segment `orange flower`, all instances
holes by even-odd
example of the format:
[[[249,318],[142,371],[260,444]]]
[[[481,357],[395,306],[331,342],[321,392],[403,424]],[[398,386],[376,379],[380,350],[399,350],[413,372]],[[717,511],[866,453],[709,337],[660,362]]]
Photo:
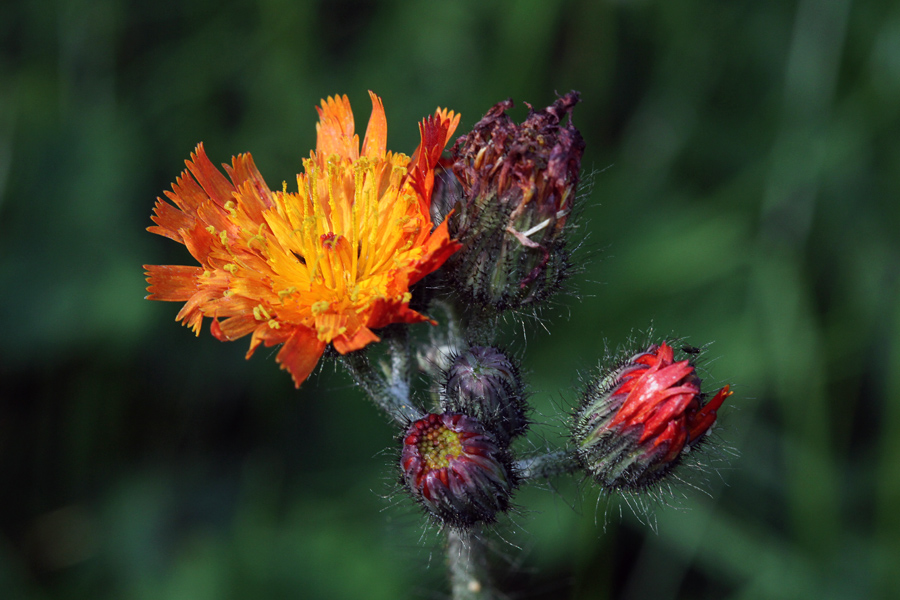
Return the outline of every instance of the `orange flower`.
[[[421,142],[412,157],[386,151],[386,120],[381,99],[370,92],[373,108],[361,151],[348,97],[330,97],[318,106],[317,147],[303,163],[304,173],[297,175],[298,192],[271,191],[257,170],[249,153],[234,157],[231,166],[223,165],[231,182],[213,166],[200,143],[167,197],[177,208],[159,198],[148,230],[184,244],[201,266],[145,266],[149,286],[147,299],[186,302],[176,317],[199,334],[203,317],[212,317],[211,333],[221,341],[231,341],[252,333],[247,359],[259,345],[283,344],[276,359],[289,372],[298,387],[312,371],[329,342],[343,355],[380,339],[372,330],[391,324],[422,322],[430,319],[409,308],[410,286],[441,266],[460,245],[447,234],[446,221],[434,230],[429,211],[435,165],[460,119],[454,112],[440,109],[419,124]]]

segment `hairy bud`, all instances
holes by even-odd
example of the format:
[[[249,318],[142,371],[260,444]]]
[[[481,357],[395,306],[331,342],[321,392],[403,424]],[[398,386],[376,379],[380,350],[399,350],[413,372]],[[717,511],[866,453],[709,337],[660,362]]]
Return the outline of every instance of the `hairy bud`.
[[[604,488],[618,490],[639,490],[657,482],[676,465],[684,452],[698,443],[716,420],[716,412],[731,393],[726,385],[707,403],[700,387],[701,382],[690,360],[675,361],[672,347],[663,341],[629,358],[616,369],[592,382],[584,394],[580,408],[575,417],[573,435],[580,461],[587,472]]]
[[[495,522],[497,515],[508,510],[510,497],[517,483],[508,451],[490,434],[478,420],[458,413],[430,414],[410,424],[404,436],[401,458],[402,480],[413,496],[444,525],[464,530],[479,522]]]
[[[504,443],[508,443],[510,439],[525,432],[529,423],[525,414],[524,388],[517,366],[501,351],[492,347],[473,346],[456,356],[446,373],[442,396],[442,407],[449,412],[460,412],[477,418]]]
[[[464,198],[449,217],[449,233],[464,245],[447,263],[447,269],[457,291],[468,301],[496,311],[534,306],[548,298],[559,286],[570,268],[566,246],[566,228],[575,199],[584,142],[579,132],[571,123],[571,112],[579,98],[578,92],[570,92],[545,109],[531,111],[525,122],[518,126],[505,113],[513,104],[511,100],[497,103],[469,133],[459,138],[452,149],[453,171],[461,184]],[[570,121],[564,125],[560,122],[567,114]]]

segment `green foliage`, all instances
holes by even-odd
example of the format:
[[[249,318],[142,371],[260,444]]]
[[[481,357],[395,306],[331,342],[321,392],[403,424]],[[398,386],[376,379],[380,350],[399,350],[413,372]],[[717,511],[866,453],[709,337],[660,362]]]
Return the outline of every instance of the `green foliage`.
[[[0,5],[0,304],[5,342],[0,350],[0,586],[4,598],[432,598],[446,592],[437,538],[421,534],[420,514],[410,501],[382,499],[394,491],[393,427],[345,380],[326,366],[297,392],[268,351],[245,363],[245,343],[219,344],[204,330],[198,339],[172,322],[177,305],[145,302],[141,265],[189,263],[187,252],[145,232],[154,198],[168,188],[200,140],[215,162],[249,150],[271,185],[292,180],[315,141],[315,104],[326,95],[345,92],[361,108],[370,88],[385,99],[391,149],[411,152],[417,143],[416,121],[440,104],[463,113],[462,132],[501,98],[547,106],[556,90],[582,92],[574,121],[586,139],[590,192],[578,223],[585,269],[570,284],[572,293],[541,314],[549,335],[528,315],[529,343],[522,351],[538,414],[563,416],[577,403],[578,375],[638,327],[685,336],[696,346],[712,341],[705,381],[735,384],[716,435],[739,453],[673,491],[681,510],[660,506],[655,529],[638,522],[624,503],[596,499],[591,487],[523,490],[517,501],[530,509],[504,529],[494,545],[500,588],[535,598],[848,598],[897,596],[900,553],[900,241],[900,10],[895,2],[623,2],[565,1],[217,2],[25,1]],[[549,427],[517,446],[560,444],[563,432]]]

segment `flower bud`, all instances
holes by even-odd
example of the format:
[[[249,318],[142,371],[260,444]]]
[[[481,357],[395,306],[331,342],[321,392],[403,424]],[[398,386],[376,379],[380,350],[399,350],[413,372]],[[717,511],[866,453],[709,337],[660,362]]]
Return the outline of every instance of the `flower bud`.
[[[415,498],[443,524],[460,529],[468,528],[479,522],[494,522],[498,514],[508,510],[510,496],[517,483],[508,451],[500,445],[478,420],[458,413],[430,414],[410,424],[405,434],[401,457],[402,480]]]
[[[531,111],[525,122],[518,126],[504,112],[513,106],[511,99],[497,103],[469,133],[459,138],[452,149],[453,170],[462,186],[464,198],[449,217],[449,233],[464,245],[447,263],[447,270],[455,287],[465,300],[497,312],[537,305],[557,290],[569,267],[569,258],[566,249],[566,228],[575,198],[584,143],[579,131],[571,124],[571,111],[580,98],[577,92],[570,92],[545,109]],[[559,123],[567,114],[570,121],[565,125]]]
[[[473,346],[456,356],[446,373],[442,396],[442,407],[449,412],[460,412],[477,418],[504,443],[508,443],[510,439],[525,432],[528,422],[525,413],[524,388],[517,366],[501,351],[492,347]]]
[[[682,454],[697,444],[716,420],[716,412],[731,393],[727,385],[706,403],[700,388],[701,381],[689,360],[675,361],[672,347],[664,342],[628,358],[621,366],[605,376],[594,381],[585,392],[581,406],[575,417],[573,435],[579,458],[584,468],[603,487],[618,490],[636,490],[648,487],[660,479],[679,462]]]

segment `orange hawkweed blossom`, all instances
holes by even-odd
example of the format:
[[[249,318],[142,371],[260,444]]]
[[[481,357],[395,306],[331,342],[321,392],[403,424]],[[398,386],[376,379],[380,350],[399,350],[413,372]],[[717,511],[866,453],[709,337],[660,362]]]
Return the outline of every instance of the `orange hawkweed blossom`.
[[[430,319],[409,308],[410,286],[441,266],[460,245],[448,235],[446,221],[435,229],[429,213],[436,163],[459,122],[459,115],[441,108],[419,124],[421,143],[411,157],[386,151],[387,124],[381,99],[370,92],[373,108],[361,150],[348,97],[330,97],[320,103],[316,150],[303,162],[304,172],[297,175],[298,192],[271,191],[247,153],[233,158],[231,165],[223,165],[230,181],[208,159],[200,143],[167,197],[175,206],[158,198],[150,231],[184,244],[201,266],[145,266],[150,300],[186,302],[175,318],[199,333],[203,317],[212,317],[211,333],[221,341],[231,341],[252,333],[247,359],[260,346],[283,344],[276,357],[298,387],[312,371],[329,343],[342,355],[379,340],[373,330],[394,323],[422,322]]]

